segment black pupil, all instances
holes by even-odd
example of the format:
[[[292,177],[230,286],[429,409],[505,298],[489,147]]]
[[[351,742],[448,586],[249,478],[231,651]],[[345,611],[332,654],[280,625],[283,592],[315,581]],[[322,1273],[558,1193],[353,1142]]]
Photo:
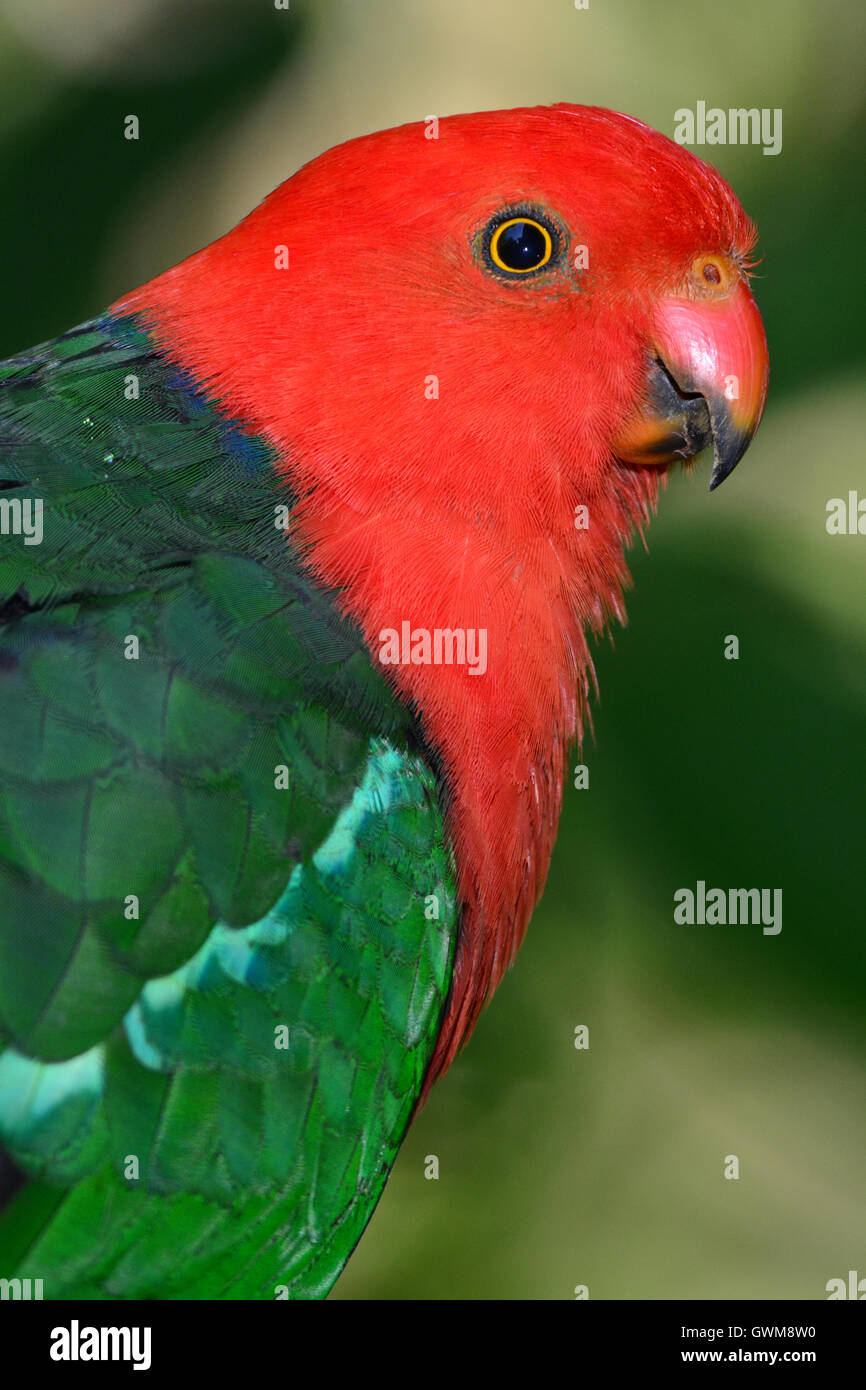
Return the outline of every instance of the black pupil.
[[[545,236],[541,228],[534,223],[523,221],[515,221],[503,229],[499,234],[496,244],[497,255],[504,265],[513,270],[522,271],[533,269],[545,259],[547,244]]]

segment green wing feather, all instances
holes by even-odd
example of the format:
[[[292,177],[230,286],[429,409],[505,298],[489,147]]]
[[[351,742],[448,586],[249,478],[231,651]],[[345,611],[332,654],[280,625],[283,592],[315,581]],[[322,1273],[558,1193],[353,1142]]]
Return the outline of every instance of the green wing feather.
[[[0,1217],[0,1277],[42,1277],[46,1297],[322,1297],[338,1274],[374,1208],[417,1099],[449,986],[456,917],[453,863],[445,839],[437,780],[422,752],[411,715],[392,696],[356,630],[298,564],[282,521],[293,502],[265,444],[234,427],[128,323],[102,319],[0,367],[0,500],[7,534],[0,536],[0,1047],[0,1139],[29,1179]],[[42,543],[28,545],[13,523],[42,503]]]

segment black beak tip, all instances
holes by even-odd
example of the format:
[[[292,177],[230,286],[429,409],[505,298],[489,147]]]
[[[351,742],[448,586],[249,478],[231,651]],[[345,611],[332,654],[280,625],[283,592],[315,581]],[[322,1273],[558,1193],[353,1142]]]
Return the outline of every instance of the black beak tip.
[[[724,403],[711,401],[709,405],[710,419],[714,445],[714,461],[709,483],[709,492],[713,492],[734,470],[749,446],[754,430],[737,429],[733,424],[731,417]]]
[[[746,451],[749,441],[749,437],[744,437],[737,442],[735,447],[724,450],[720,449],[717,441],[714,451],[714,462],[707,491],[712,492],[718,488],[734,470]]]
[[[732,469],[727,467],[716,459],[712,470],[708,487],[708,492],[713,493],[728,476]]]

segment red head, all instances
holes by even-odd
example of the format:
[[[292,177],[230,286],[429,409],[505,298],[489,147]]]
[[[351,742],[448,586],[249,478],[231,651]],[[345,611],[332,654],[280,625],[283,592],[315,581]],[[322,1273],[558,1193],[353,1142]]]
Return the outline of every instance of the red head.
[[[113,306],[140,315],[169,355],[189,369],[229,414],[273,442],[301,500],[293,524],[316,574],[337,589],[378,655],[382,631],[402,627],[486,629],[487,671],[421,664],[385,668],[402,695],[413,700],[450,783],[449,819],[464,906],[455,986],[434,1070],[445,1066],[516,949],[545,875],[559,808],[564,750],[579,726],[591,663],[584,634],[620,611],[624,540],[654,501],[659,473],[714,440],[713,486],[736,464],[760,419],[767,381],[766,343],[746,278],[755,232],[728,185],[714,170],[638,121],[603,110],[564,105],[442,119],[436,132],[421,123],[348,142],[307,165],[225,237]]]

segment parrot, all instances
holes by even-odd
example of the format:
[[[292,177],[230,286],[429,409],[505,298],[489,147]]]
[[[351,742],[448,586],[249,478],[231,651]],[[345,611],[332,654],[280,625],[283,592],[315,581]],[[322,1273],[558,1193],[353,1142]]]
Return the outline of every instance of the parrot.
[[[760,423],[768,387],[768,341],[751,287],[756,227],[716,169],[638,119],[600,108],[563,103],[418,121],[347,141],[305,164],[228,233],[53,340],[0,362],[0,1278],[38,1281],[46,1299],[325,1299],[370,1221],[411,1121],[464,1044],[520,946],[549,869],[571,746],[584,739],[595,682],[591,644],[624,614],[628,545],[644,531],[671,470],[712,447],[711,492],[735,469]]]

